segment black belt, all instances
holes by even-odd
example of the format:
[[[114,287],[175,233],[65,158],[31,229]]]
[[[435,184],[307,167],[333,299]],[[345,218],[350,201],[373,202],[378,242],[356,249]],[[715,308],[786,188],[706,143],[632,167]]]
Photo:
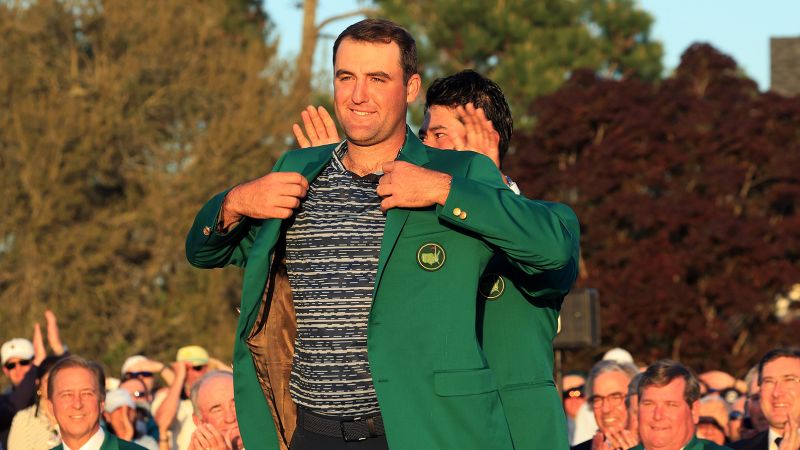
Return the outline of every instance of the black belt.
[[[379,413],[371,416],[339,418],[340,417],[324,416],[309,411],[298,406],[298,415],[301,419],[303,429],[310,432],[331,437],[340,437],[346,442],[359,441],[374,437],[385,435],[384,426],[382,417]]]

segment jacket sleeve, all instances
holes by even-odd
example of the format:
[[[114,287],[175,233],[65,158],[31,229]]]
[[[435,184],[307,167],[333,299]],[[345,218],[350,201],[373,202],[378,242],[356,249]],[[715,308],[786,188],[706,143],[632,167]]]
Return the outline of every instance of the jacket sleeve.
[[[557,291],[567,293],[577,275],[579,248],[579,223],[573,211],[564,204],[534,200],[516,194],[502,183],[500,174],[495,165],[488,158],[476,154],[471,161],[466,176],[453,176],[449,194],[444,205],[437,209],[440,219],[481,236],[490,244],[505,254],[511,263],[526,274],[537,280],[534,284],[541,286],[541,281],[548,280]],[[519,286],[525,290],[526,286]]]
[[[218,232],[218,223],[221,216],[221,208],[229,189],[214,196],[200,209],[187,236],[185,247],[187,259],[193,266],[200,268],[219,268],[231,264],[244,267],[247,261],[247,256],[263,220],[245,217],[231,229],[224,233]],[[275,163],[272,172],[279,171],[286,154]]]

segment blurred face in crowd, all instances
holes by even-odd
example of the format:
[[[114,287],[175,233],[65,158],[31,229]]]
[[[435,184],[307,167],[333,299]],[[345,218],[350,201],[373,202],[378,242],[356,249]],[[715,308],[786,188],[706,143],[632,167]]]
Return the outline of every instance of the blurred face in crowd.
[[[761,407],[761,395],[760,388],[757,377],[754,377],[749,386],[748,391],[746,405],[746,413],[749,420],[750,428],[744,428],[742,432],[744,438],[751,437],[758,432],[760,432],[768,429],[769,425]]]
[[[741,434],[741,428],[744,416],[746,401],[746,396],[740,396],[732,406],[728,428],[729,432],[728,434],[730,441],[734,442],[742,439]]]
[[[712,394],[698,403],[698,413],[700,420],[697,426],[697,436],[701,438],[707,439],[720,445],[724,444],[727,432],[729,420],[729,408],[723,399],[716,394]]]
[[[216,428],[234,444],[241,441],[234,400],[233,378],[228,376],[215,376],[203,382],[197,394],[197,406],[198,412],[193,419],[196,424],[206,423],[212,425]]]
[[[581,392],[584,386],[585,380],[582,376],[576,375],[566,375],[562,381],[563,403],[565,412],[568,417],[574,418],[580,408],[586,401],[586,399]]]
[[[16,357],[11,357],[3,366],[3,372],[10,380],[14,386],[19,385],[31,367],[32,360],[28,359],[23,359]]]
[[[796,424],[800,419],[800,358],[780,357],[766,363],[763,367],[760,387],[761,401],[761,407],[771,428],[782,434],[784,425],[791,416]]]
[[[405,83],[401,60],[401,50],[397,43],[373,43],[344,38],[338,47],[334,62],[334,93],[335,113],[347,136],[349,141],[358,146],[367,147],[386,142],[396,141],[399,149],[405,136],[407,104],[414,100],[419,92],[420,84],[419,75],[415,74]]]
[[[592,407],[597,425],[603,433],[607,433],[611,429],[620,429],[624,428],[627,422],[627,411],[624,402],[630,379],[626,373],[618,371],[605,372],[596,377],[592,385],[592,395],[589,400]]]
[[[194,364],[187,362],[187,367],[186,378],[184,386],[187,395],[193,384],[200,378],[208,371],[208,364]]]
[[[649,450],[679,450],[689,442],[694,434],[696,424],[698,420],[697,410],[698,406],[696,401],[692,406],[688,405],[684,398],[685,381],[681,376],[664,386],[647,386],[642,393],[639,403],[639,433],[644,446]]]
[[[133,378],[122,382],[119,387],[128,391],[135,403],[151,403],[152,399],[146,385],[142,380]]]
[[[52,414],[58,422],[63,441],[71,448],[79,448],[99,429],[99,415],[103,407],[103,403],[95,375],[91,370],[81,367],[69,367],[61,370],[49,380],[53,385],[53,396],[48,403]]]
[[[638,431],[638,413],[639,409],[638,400],[638,395],[634,393],[629,396],[628,421],[625,428],[631,430]]]
[[[155,384],[155,374],[151,372],[147,371],[128,371],[123,376],[123,380],[134,380],[132,379],[140,380],[145,386],[147,391],[150,392],[153,388]]]

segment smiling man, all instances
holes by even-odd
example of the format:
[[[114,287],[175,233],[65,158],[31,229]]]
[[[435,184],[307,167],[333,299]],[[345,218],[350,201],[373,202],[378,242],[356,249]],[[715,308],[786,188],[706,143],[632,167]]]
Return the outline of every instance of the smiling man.
[[[59,426],[62,442],[55,450],[145,450],[140,446],[120,439],[100,428],[100,414],[104,407],[105,392],[102,387],[105,381],[104,372],[99,365],[76,356],[69,356],[56,363],[50,370],[48,386],[48,406],[52,415],[56,420]]]
[[[626,400],[630,382],[638,372],[637,368],[631,364],[607,360],[603,360],[592,366],[587,383],[588,401],[593,411],[595,419],[599,429],[594,438],[573,446],[573,450],[627,449],[639,443],[636,431],[627,429],[628,422],[628,409],[626,405]]]
[[[513,445],[495,379],[476,336],[477,306],[475,299],[481,274],[495,254],[503,254],[523,275],[533,277],[557,273],[556,289],[568,291],[577,270],[577,239],[566,222],[578,223],[569,207],[556,214],[553,205],[526,199],[509,190],[492,160],[471,152],[444,152],[424,146],[405,125],[407,105],[416,98],[420,87],[414,40],[406,30],[389,21],[368,18],[347,28],[334,42],[334,111],[348,138],[342,143],[286,153],[268,174],[217,195],[201,209],[187,238],[187,257],[196,267],[211,268],[233,264],[245,268],[241,311],[234,354],[235,399],[239,425],[246,449],[296,449],[513,449]],[[522,289],[534,289],[533,281]]]
[[[648,367],[641,377],[638,387],[639,408],[638,413],[638,424],[641,443],[633,450],[697,450],[708,449],[713,450],[730,449],[706,440],[695,437],[696,426],[699,420],[698,405],[700,394],[700,387],[698,379],[688,368],[677,362],[668,360],[660,360]]]
[[[192,435],[191,449],[220,450],[242,450],[242,444],[234,400],[234,392],[233,377],[230,372],[216,371],[211,371],[198,380],[192,387],[191,394],[191,399],[194,410],[193,419],[197,428]]]
[[[762,358],[758,365],[758,380],[761,409],[769,425],[769,429],[759,433],[751,438],[733,443],[731,447],[738,450],[800,450],[800,350],[786,348],[771,350]]]

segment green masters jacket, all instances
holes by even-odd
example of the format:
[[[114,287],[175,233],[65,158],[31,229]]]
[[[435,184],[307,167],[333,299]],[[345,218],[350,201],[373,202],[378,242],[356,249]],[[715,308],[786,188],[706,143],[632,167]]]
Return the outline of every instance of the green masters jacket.
[[[578,259],[578,247],[574,246],[573,263],[559,270],[530,275],[516,268],[502,255],[496,255],[491,261],[480,281],[478,302],[479,322],[479,337],[489,365],[497,380],[500,397],[516,450],[569,449],[566,420],[560,394],[553,381],[553,340],[557,334],[559,311],[568,286],[574,281]],[[575,238],[579,235],[579,225],[573,216],[554,203],[553,212],[562,215],[562,220]]]
[[[683,450],[732,450],[728,447],[719,445],[711,441],[703,439],[698,438],[695,435],[686,445]],[[646,450],[642,443],[628,450]]]
[[[578,236],[573,234],[574,214],[567,206],[530,200],[515,194],[502,183],[498,170],[488,158],[471,152],[442,151],[425,146],[407,129],[406,142],[397,159],[452,175],[451,189],[445,205],[419,209],[394,208],[387,212],[368,325],[368,359],[391,450],[443,449],[476,450],[514,449],[496,378],[477,337],[478,310],[475,300],[480,278],[494,254],[502,254],[517,269],[532,277],[548,277],[563,284],[553,289],[566,293],[578,272],[575,258]],[[277,449],[286,442],[289,424],[282,418],[286,402],[286,380],[275,379],[287,373],[274,366],[287,364],[285,351],[270,346],[276,341],[288,341],[286,332],[274,325],[289,316],[285,302],[277,302],[285,223],[279,219],[257,220],[246,218],[226,234],[217,231],[217,220],[226,192],[221,192],[202,206],[188,235],[186,246],[188,260],[197,267],[212,268],[233,264],[244,268],[241,306],[234,350],[235,396],[239,426],[247,449]],[[331,160],[334,144],[285,154],[274,166],[272,171],[299,172],[311,182]],[[535,287],[521,282],[519,289],[535,296]]]
[[[105,431],[105,437],[99,450],[147,450],[143,447],[131,442],[120,439],[112,433]],[[63,443],[50,450],[63,450],[64,448]]]

